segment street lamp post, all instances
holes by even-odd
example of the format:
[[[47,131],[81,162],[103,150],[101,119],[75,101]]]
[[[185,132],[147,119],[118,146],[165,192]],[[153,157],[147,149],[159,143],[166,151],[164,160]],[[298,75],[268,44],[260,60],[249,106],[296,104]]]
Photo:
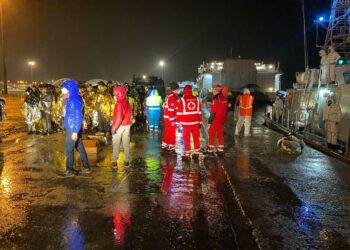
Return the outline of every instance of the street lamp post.
[[[164,81],[164,66],[165,64],[163,60],[162,59],[159,63],[160,68],[161,66],[162,74],[162,78]]]
[[[1,35],[2,49],[2,53],[3,71],[4,91],[4,94],[8,94],[7,79],[7,71],[6,64],[5,47],[4,30],[4,25],[3,8],[3,0],[0,0],[0,21]]]
[[[31,79],[31,83],[33,83],[33,67],[35,66],[35,62],[33,61],[29,61],[28,64],[30,67]]]

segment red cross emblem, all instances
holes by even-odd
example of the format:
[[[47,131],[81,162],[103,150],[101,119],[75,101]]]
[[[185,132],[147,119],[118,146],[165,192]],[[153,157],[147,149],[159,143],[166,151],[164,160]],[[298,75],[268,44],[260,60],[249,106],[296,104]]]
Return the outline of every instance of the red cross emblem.
[[[191,111],[192,111],[196,108],[196,104],[192,101],[187,104],[187,108]]]

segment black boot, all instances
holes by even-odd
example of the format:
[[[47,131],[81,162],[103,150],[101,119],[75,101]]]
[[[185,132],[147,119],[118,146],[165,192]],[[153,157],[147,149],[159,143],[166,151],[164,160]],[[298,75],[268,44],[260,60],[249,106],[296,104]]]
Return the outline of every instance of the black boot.
[[[196,162],[200,161],[199,160],[199,154],[193,154],[192,157],[192,159]]]
[[[207,152],[206,156],[209,157],[215,157],[215,155],[213,151],[207,151]]]
[[[218,157],[223,158],[224,154],[224,152],[220,151],[218,151],[217,154]]]
[[[188,156],[182,156],[182,161],[185,162],[190,162],[191,160],[192,159]]]
[[[177,155],[176,151],[174,150],[176,149],[169,149],[168,152],[168,154],[173,155]]]

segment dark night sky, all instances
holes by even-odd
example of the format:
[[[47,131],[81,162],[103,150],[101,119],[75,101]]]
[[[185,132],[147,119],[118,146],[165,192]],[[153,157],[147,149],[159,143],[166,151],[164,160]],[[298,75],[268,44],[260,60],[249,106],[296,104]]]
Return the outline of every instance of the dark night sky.
[[[162,59],[166,60],[165,77],[166,81],[193,79],[196,75],[197,66],[204,60],[218,60],[230,57],[230,48],[233,47],[233,55],[245,58],[261,59],[267,62],[281,61],[281,68],[291,76],[295,71],[303,69],[303,44],[301,10],[300,0],[230,0],[204,1],[178,0],[131,0],[127,1],[115,0],[111,1],[103,0],[4,0],[8,74],[10,80],[29,79],[30,73],[27,61],[33,58],[38,64],[34,71],[34,78],[45,80],[67,77],[83,80],[93,78],[116,79],[120,81],[130,81],[133,73],[140,75],[161,74],[157,62]],[[314,48],[315,42],[313,19],[321,13],[327,14],[331,0],[305,0],[309,31],[309,44],[312,57],[310,66],[317,66],[318,62],[317,52]]]

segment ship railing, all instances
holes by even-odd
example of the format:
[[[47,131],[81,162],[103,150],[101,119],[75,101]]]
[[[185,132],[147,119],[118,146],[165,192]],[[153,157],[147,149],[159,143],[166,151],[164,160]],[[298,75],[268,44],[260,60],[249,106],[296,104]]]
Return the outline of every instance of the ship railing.
[[[350,148],[349,149],[350,145],[350,126],[348,126],[347,133],[347,137],[346,137],[347,139],[345,145],[345,151],[344,155],[349,158]]]
[[[336,157],[336,158],[350,162],[350,126],[348,126],[347,131],[347,141],[338,141],[339,146],[342,148],[343,154],[342,155],[335,151],[328,149],[326,140],[325,135],[325,129],[319,126],[317,117],[315,113],[315,109],[308,109],[309,115],[303,117],[305,118],[302,120],[296,118],[300,118],[300,111],[291,112],[288,107],[284,107],[282,114],[282,118],[279,122],[272,114],[274,113],[274,107],[268,104],[265,109],[265,124],[269,127],[271,126],[280,130],[286,133],[293,132],[297,137],[304,139],[308,143],[314,147],[324,152],[326,152]]]

